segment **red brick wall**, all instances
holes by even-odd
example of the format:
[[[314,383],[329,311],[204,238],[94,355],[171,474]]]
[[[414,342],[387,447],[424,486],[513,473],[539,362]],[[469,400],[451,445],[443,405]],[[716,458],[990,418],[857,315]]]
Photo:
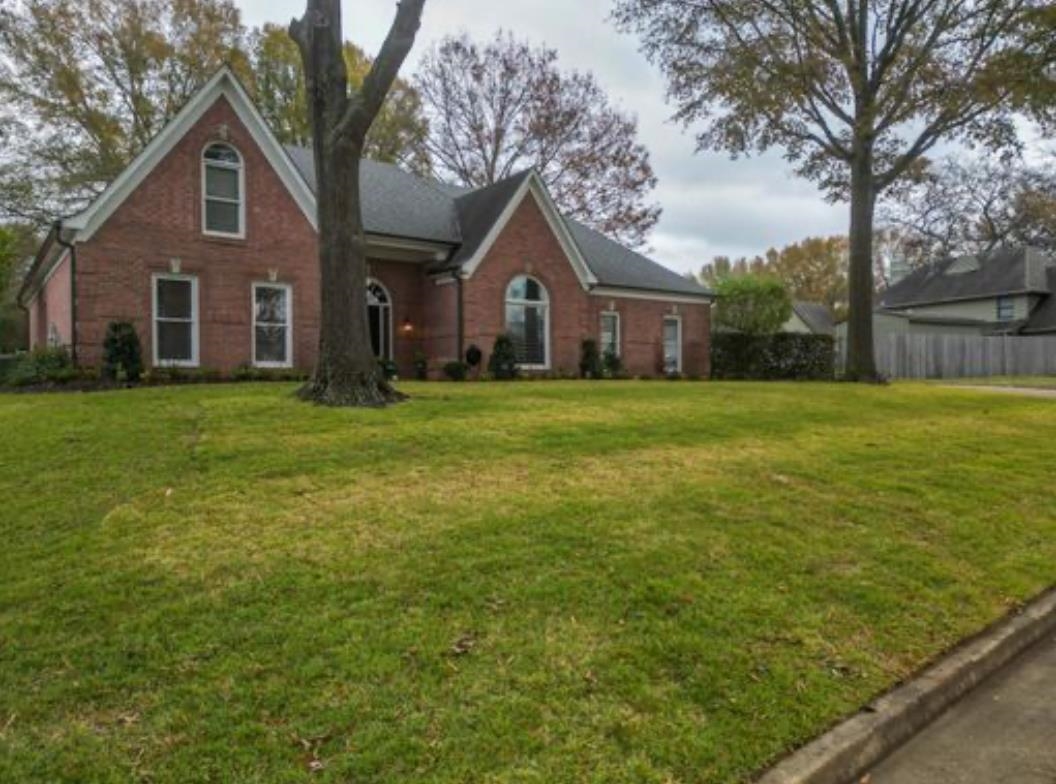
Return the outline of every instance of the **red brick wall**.
[[[654,376],[662,373],[663,318],[668,315],[679,315],[682,322],[682,342],[683,374],[696,377],[707,377],[710,372],[710,306],[706,304],[691,304],[644,300],[635,298],[591,296],[594,336],[600,336],[600,316],[603,311],[614,311],[620,314],[620,344],[623,367],[628,374],[639,376]]]
[[[200,366],[228,372],[252,360],[252,283],[275,279],[293,287],[294,366],[310,371],[316,360],[319,324],[317,245],[314,230],[225,98],[211,108],[88,242],[78,245],[77,295],[79,360],[86,365],[99,365],[104,331],[111,320],[130,320],[136,325],[148,361],[152,360],[152,275],[174,271],[197,276],[199,296]],[[533,196],[524,200],[471,279],[463,281],[464,345],[478,344],[487,356],[505,324],[505,290],[514,275],[529,273],[545,284],[550,296],[551,370],[575,374],[584,337],[599,337],[599,314],[611,301],[586,294]],[[393,306],[394,357],[402,377],[412,377],[415,354],[424,350],[435,376],[447,361],[458,358],[458,284],[438,285],[424,273],[424,264],[372,260],[371,273],[389,289]],[[663,314],[676,307],[683,318],[685,373],[707,375],[709,307],[619,298],[611,300],[621,313],[622,346],[627,371],[638,376],[657,373]],[[242,153],[245,169],[246,231],[244,240],[210,238],[202,235],[201,154],[208,142],[219,140],[221,126],[227,129],[226,141]],[[43,297],[31,308],[34,333],[46,336]],[[52,290],[60,291],[63,279],[57,274]]]
[[[581,341],[588,333],[588,296],[582,287],[564,251],[532,195],[524,199],[471,278],[464,282],[465,344],[475,343],[489,356],[496,337],[505,331],[505,294],[510,281],[517,275],[530,274],[546,286],[550,301],[550,366],[552,371],[574,373],[578,371]]]
[[[317,351],[319,298],[315,232],[226,100],[222,98],[210,109],[88,242],[79,245],[77,290],[79,359],[86,365],[100,364],[102,339],[110,320],[131,319],[140,335],[148,361],[152,359],[151,274],[170,272],[177,262],[181,273],[198,276],[200,325],[200,366],[228,371],[251,360],[252,282],[267,281],[274,269],[278,281],[293,285],[294,346],[293,359],[296,366],[311,368]],[[218,130],[222,124],[228,128],[227,141],[242,153],[245,170],[246,239],[232,240],[206,237],[202,234],[201,181],[201,153],[208,142],[220,140]]]

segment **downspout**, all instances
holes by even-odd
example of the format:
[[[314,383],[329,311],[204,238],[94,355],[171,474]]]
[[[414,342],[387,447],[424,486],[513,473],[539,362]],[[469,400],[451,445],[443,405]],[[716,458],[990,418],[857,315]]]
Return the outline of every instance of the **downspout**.
[[[70,299],[71,328],[70,338],[71,344],[70,351],[72,364],[77,367],[77,308],[76,285],[77,251],[75,244],[65,241],[62,236],[62,219],[55,221],[54,227],[56,234],[56,240],[60,246],[70,251]]]
[[[457,360],[461,362],[464,356],[464,319],[463,280],[460,271],[455,271],[453,274],[457,289]]]

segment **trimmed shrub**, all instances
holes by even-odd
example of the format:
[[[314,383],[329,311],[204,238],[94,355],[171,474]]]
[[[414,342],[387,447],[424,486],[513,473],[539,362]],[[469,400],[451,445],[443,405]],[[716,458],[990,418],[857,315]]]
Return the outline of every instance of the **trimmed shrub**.
[[[784,284],[773,276],[750,274],[741,276],[729,277],[720,280],[716,286],[717,302],[715,314],[715,326],[731,331],[755,335],[773,335],[785,324],[792,314],[792,300]]]
[[[64,347],[48,347],[35,349],[18,357],[8,372],[6,382],[12,386],[27,386],[52,383],[63,384],[78,378],[78,372],[73,366],[69,351]]]
[[[460,382],[465,381],[467,376],[467,365],[459,361],[452,361],[445,364],[444,369],[445,376],[451,381]]]
[[[613,350],[607,350],[602,358],[603,370],[606,377],[611,378],[617,378],[621,377],[623,371],[621,358]]]
[[[711,354],[711,378],[720,379],[782,380],[833,380],[835,375],[835,342],[831,336],[824,335],[781,333],[770,335],[749,335],[733,333],[717,333],[712,335]]]
[[[416,379],[420,381],[424,381],[428,379],[428,360],[425,354],[420,351],[416,351],[414,358],[414,366]]]
[[[138,382],[143,372],[143,365],[141,343],[133,325],[128,322],[112,322],[108,325],[103,344],[104,357],[102,371],[103,378],[113,380],[117,379],[123,374],[124,379],[130,382]]]
[[[390,381],[396,380],[398,373],[398,368],[395,362],[391,360],[379,359],[378,364],[381,371],[385,378]]]
[[[593,339],[587,338],[582,341],[581,346],[581,356],[579,366],[580,377],[588,379],[598,379],[602,377],[602,360],[600,355],[597,341]]]
[[[488,371],[495,380],[509,380],[517,378],[519,373],[514,345],[509,335],[504,334],[497,336],[488,365]]]
[[[470,344],[465,353],[465,361],[467,366],[474,369],[478,367],[483,360],[483,351],[475,344]]]

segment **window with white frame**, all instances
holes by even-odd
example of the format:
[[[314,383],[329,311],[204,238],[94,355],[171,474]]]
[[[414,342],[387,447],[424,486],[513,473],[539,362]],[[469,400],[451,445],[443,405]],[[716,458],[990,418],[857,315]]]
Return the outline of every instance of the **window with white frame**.
[[[226,144],[216,143],[207,147],[203,154],[203,227],[206,234],[231,237],[244,237],[244,174],[242,158],[234,148]]]
[[[682,326],[680,316],[666,316],[663,321],[663,346],[664,372],[671,375],[681,373],[682,369]]]
[[[292,312],[291,289],[287,284],[265,283],[253,284],[253,354],[254,364],[259,367],[290,367],[292,363]]]
[[[155,365],[192,367],[198,365],[198,302],[197,279],[192,276],[165,275],[154,277],[153,308],[153,352]]]
[[[533,277],[523,275],[513,278],[506,291],[505,324],[506,330],[513,343],[518,364],[528,368],[549,368],[549,297],[546,288]]]
[[[600,322],[600,334],[599,349],[602,357],[607,355],[620,356],[620,317],[618,312],[607,311],[601,313]]]
[[[367,296],[368,318],[372,348],[377,359],[392,360],[392,301],[386,288],[378,280],[370,279],[367,284]]]

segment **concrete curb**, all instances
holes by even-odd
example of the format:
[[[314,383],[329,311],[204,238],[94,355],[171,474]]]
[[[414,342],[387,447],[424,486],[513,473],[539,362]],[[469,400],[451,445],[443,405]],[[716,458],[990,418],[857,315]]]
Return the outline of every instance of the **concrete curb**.
[[[854,784],[874,765],[912,737],[988,676],[1056,628],[1056,589],[1050,589],[1013,615],[998,622],[982,633],[970,639],[916,677],[878,699],[861,711],[784,759],[757,779],[757,784]]]

